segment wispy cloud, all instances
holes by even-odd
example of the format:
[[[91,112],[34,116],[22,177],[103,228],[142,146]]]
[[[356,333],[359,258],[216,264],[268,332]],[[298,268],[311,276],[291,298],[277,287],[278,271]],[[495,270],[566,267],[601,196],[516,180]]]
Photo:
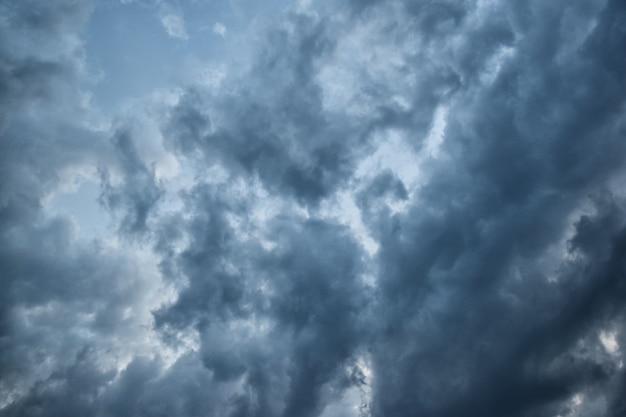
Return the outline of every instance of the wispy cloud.
[[[165,13],[160,17],[160,21],[170,37],[176,38],[184,40],[188,39],[187,31],[185,26],[185,22],[182,14],[172,13]]]
[[[213,26],[213,33],[222,37],[224,37],[226,33],[227,30],[225,26],[222,24],[218,22]]]

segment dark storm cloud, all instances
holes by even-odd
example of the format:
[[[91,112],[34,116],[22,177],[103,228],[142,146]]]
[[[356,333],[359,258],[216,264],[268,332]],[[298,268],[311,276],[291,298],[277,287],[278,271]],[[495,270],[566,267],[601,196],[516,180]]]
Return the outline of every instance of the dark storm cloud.
[[[574,349],[575,342],[596,345],[589,323],[602,327],[621,311],[619,292],[623,254],[619,238],[622,225],[614,223],[596,234],[594,246],[611,247],[612,257],[596,266],[597,257],[571,264],[557,257],[563,271],[545,270],[541,262],[565,232],[567,219],[588,193],[607,180],[624,162],[622,109],[624,104],[623,61],[613,58],[625,40],[622,32],[624,7],[618,2],[611,2],[604,8],[592,33],[575,48],[570,45],[574,22],[586,21],[582,5],[570,5],[564,15],[561,9],[542,8],[542,14],[516,36],[514,59],[505,64],[492,85],[458,92],[451,102],[450,117],[446,128],[445,161],[433,168],[432,176],[420,193],[421,204],[388,226],[380,225],[382,311],[391,318],[383,325],[374,357],[376,381],[374,414],[384,415],[438,415],[532,415],[607,380],[618,371],[594,370],[594,356],[565,364],[558,358]],[[587,223],[604,222],[598,213],[599,220],[581,219],[573,243],[587,240],[581,237]],[[553,285],[545,279],[559,276]]]
[[[228,221],[228,217],[245,215],[245,201],[236,204],[237,198],[230,195],[229,187],[204,185],[196,188],[188,195],[186,211],[196,213],[183,228],[190,238],[188,247],[169,263],[189,281],[175,304],[156,312],[157,324],[167,332],[186,326],[195,326],[200,333],[202,362],[211,373],[213,383],[224,385],[243,378],[247,391],[234,397],[232,415],[315,415],[324,408],[325,390],[340,392],[354,383],[346,382],[346,367],[350,366],[364,333],[361,314],[367,297],[358,278],[360,250],[344,227],[319,221],[308,221],[291,217],[274,221],[267,235],[278,237],[275,248],[268,251],[257,244],[247,244]],[[240,333],[235,324],[251,320],[252,328]]]
[[[125,123],[110,134],[90,130],[76,120],[81,84],[81,52],[70,41],[90,11],[80,2],[14,4],[2,1],[0,56],[0,182],[0,391],[5,397],[0,414],[10,416],[342,416],[533,416],[622,415],[626,374],[623,367],[626,234],[625,195],[619,181],[624,175],[626,6],[619,0],[559,2],[355,2],[336,8],[337,15],[288,12],[283,23],[261,37],[251,66],[217,88],[188,87],[175,105],[166,105],[161,122],[164,143],[190,178],[183,185],[158,178],[141,144],[143,124]],[[80,240],[72,219],[50,213],[45,199],[61,186],[64,169],[86,165],[98,168],[102,202],[115,216],[112,242]],[[361,164],[392,133],[405,139],[416,156],[417,184],[408,184],[395,163],[363,171]],[[365,228],[380,248],[371,257],[356,236],[363,234],[333,218],[333,206],[345,194],[351,195]],[[442,143],[435,146],[429,138],[437,128],[436,114],[446,114]],[[349,60],[364,66],[349,73]],[[603,340],[613,336],[616,349]]]
[[[175,257],[164,261],[171,264],[172,269],[179,272],[189,284],[188,288],[181,291],[177,303],[165,311],[156,313],[158,325],[162,322],[175,325],[199,324],[216,316],[226,318],[233,315],[238,316],[245,313],[240,306],[245,289],[242,274],[234,270],[233,266],[240,267],[245,266],[244,260],[251,256],[237,238],[236,232],[228,221],[227,216],[232,213],[238,216],[245,208],[245,201],[238,203],[226,186],[211,187],[207,185],[198,185],[186,195],[186,211],[194,213],[189,222],[176,224],[178,229],[190,238],[190,244],[179,254],[169,253]],[[170,238],[165,228],[161,232],[167,234],[160,239],[166,240]],[[175,280],[175,275],[170,277]]]
[[[358,278],[359,268],[358,259],[360,254],[356,244],[345,237],[346,231],[336,225],[319,222],[307,222],[295,229],[291,226],[281,227],[275,232],[281,236],[280,249],[275,265],[269,265],[267,272],[276,277],[276,290],[272,302],[272,309],[277,318],[277,324],[292,330],[294,339],[292,362],[288,370],[290,385],[283,415],[315,415],[323,409],[321,388],[343,371],[341,365],[345,366],[363,337],[363,313],[367,295]]]
[[[223,164],[234,173],[258,176],[266,187],[275,192],[294,196],[300,203],[314,205],[331,193],[346,180],[355,163],[355,158],[366,140],[366,124],[346,119],[343,115],[325,111],[322,104],[322,92],[314,77],[319,66],[334,49],[334,28],[325,20],[306,15],[294,14],[287,21],[294,28],[291,32],[286,29],[271,30],[247,78],[237,81],[232,91],[221,97],[203,97],[193,90],[187,93],[173,110],[167,131],[174,147],[185,153],[201,152],[205,164]]]
[[[155,177],[154,168],[147,167],[140,157],[132,138],[133,133],[130,128],[121,128],[113,135],[112,144],[119,162],[120,175],[122,179],[121,184],[111,184],[109,171],[103,171],[101,200],[107,207],[115,212],[123,212],[120,222],[120,230],[122,234],[128,234],[132,235],[146,231],[148,218],[161,197],[163,192]]]

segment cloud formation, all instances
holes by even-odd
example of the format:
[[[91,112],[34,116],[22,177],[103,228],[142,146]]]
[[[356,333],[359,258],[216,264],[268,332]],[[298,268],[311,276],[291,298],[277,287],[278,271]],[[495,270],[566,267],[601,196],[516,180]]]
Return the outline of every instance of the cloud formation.
[[[621,416],[626,411],[624,357],[626,226],[624,179],[626,5],[618,0],[535,2],[474,1],[304,2],[283,9],[276,23],[256,15],[243,31],[232,16],[254,15],[254,5],[243,2],[219,18],[221,42],[247,42],[249,56],[228,61],[219,84],[188,78],[133,100],[109,121],[98,112],[98,97],[90,95],[93,67],[83,38],[93,16],[106,11],[100,3],[31,1],[17,4],[0,1],[0,195],[0,415],[5,416],[450,416]],[[95,237],[83,235],[79,220],[54,210],[54,202],[64,198],[77,175],[98,186],[106,231]],[[193,14],[185,21],[160,16],[169,34],[194,42]]]
[[[178,38],[183,40],[188,39],[188,35],[186,30],[184,21],[182,16],[178,14],[172,13],[166,13],[161,16],[160,20],[166,31],[169,36],[174,38]]]

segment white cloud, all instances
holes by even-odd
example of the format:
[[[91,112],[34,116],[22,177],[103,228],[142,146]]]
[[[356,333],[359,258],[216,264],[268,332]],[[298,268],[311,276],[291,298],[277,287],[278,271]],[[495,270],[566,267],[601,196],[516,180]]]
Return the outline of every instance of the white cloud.
[[[225,26],[221,23],[217,22],[213,27],[213,33],[222,37],[226,37],[225,36],[227,30]]]
[[[616,332],[608,332],[602,331],[599,336],[600,341],[607,352],[611,354],[618,354],[619,350],[619,345],[616,338],[617,335]]]
[[[169,13],[161,16],[161,22],[170,37],[186,40],[188,36],[185,25],[184,19],[181,15],[173,13]]]

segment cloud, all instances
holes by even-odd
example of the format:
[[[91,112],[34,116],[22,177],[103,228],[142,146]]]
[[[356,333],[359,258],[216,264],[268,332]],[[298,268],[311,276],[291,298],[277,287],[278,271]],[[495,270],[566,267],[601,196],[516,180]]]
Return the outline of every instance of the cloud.
[[[81,32],[97,9],[70,1],[2,6],[0,45],[0,351],[0,415],[191,416],[534,416],[623,415],[626,223],[624,177],[625,86],[623,82],[626,7],[618,0],[545,3],[466,2],[385,2],[373,1],[332,5],[312,2],[284,11],[280,24],[263,26],[258,20],[245,38],[228,19],[229,39],[246,39],[254,52],[246,66],[225,62],[219,84],[187,79],[170,92],[136,99],[141,108],[123,112],[103,128],[88,124],[95,111],[80,98],[87,87]],[[73,217],[52,213],[46,202],[78,173],[98,183],[109,228],[94,239],[82,237]],[[159,2],[161,22],[172,37],[187,39],[182,8],[174,13]]]
[[[569,367],[551,368],[560,355],[569,355],[576,343],[598,346],[595,341],[587,340],[585,318],[592,318],[612,302],[602,296],[596,300],[593,289],[585,286],[579,290],[596,301],[572,295],[571,278],[587,268],[562,258],[551,259],[551,247],[563,239],[568,219],[591,191],[612,176],[621,163],[613,160],[612,152],[623,152],[616,140],[622,125],[618,109],[623,106],[624,92],[613,90],[618,63],[587,66],[588,57],[600,50],[591,46],[611,28],[621,6],[611,2],[603,12],[596,28],[580,47],[566,52],[554,37],[550,47],[538,44],[546,40],[539,34],[583,18],[575,15],[565,18],[556,11],[543,10],[541,21],[518,32],[512,60],[502,66],[492,85],[459,90],[451,100],[445,140],[441,149],[446,156],[432,166],[429,180],[420,192],[419,201],[407,214],[381,220],[377,227],[381,244],[380,261],[385,272],[379,279],[384,299],[380,310],[390,317],[373,360],[380,383],[373,409],[381,415],[409,415],[409,410],[420,409],[427,415],[456,415],[460,413],[510,415],[536,414],[562,401],[579,390],[608,382],[611,374],[589,373],[576,368],[592,365],[598,359],[591,356]],[[461,50],[480,54],[491,45],[483,41],[483,28],[467,33]],[[589,282],[618,279],[620,273],[607,265],[602,278],[589,274]],[[477,72],[473,64],[460,67],[462,79],[473,85]],[[622,232],[617,224],[601,233],[605,245]],[[511,43],[510,37],[491,37],[494,42]],[[572,92],[574,82],[586,92],[579,96]],[[555,285],[548,282],[551,274],[559,275]],[[596,145],[611,151],[595,154]],[[613,101],[615,113],[606,107],[607,101]],[[504,400],[509,392],[515,392],[515,399]],[[614,256],[622,256],[617,242]]]
[[[323,113],[319,88],[312,78],[316,59],[332,47],[325,32],[325,23],[306,16],[297,16],[297,31],[291,34],[283,30],[274,31],[268,40],[272,46],[261,53],[250,80],[241,80],[241,86],[227,96],[214,98],[220,104],[210,105],[209,98],[203,98],[203,93],[191,89],[172,112],[168,134],[173,146],[184,152],[199,152],[209,165],[216,163],[227,165],[227,169],[247,175],[257,175],[266,186],[292,194],[301,201],[313,204],[328,194],[341,179],[351,163],[348,142],[361,140],[358,131],[348,131],[348,124],[334,115]]]
[[[225,26],[222,24],[218,22],[213,26],[213,33],[222,37],[224,37],[226,33],[227,30]]]
[[[185,25],[184,19],[182,15],[174,13],[164,13],[160,18],[161,23],[170,37],[185,40],[189,38]]]
[[[96,166],[108,168],[116,159],[113,149],[108,146],[105,133],[90,126],[90,109],[85,107],[81,92],[85,79],[82,45],[75,41],[74,31],[85,23],[91,8],[89,4],[62,0],[51,7],[33,2],[3,7],[7,13],[2,23],[3,39],[0,48],[2,74],[0,83],[4,91],[0,122],[2,173],[0,200],[0,263],[2,271],[0,306],[0,386],[2,415],[39,413],[41,403],[48,414],[90,413],[94,396],[117,372],[118,362],[102,356],[102,352],[114,349],[119,360],[124,361],[129,351],[116,346],[118,340],[126,339],[128,349],[148,344],[142,336],[142,327],[150,324],[149,306],[160,298],[152,291],[158,286],[159,278],[149,266],[136,279],[127,279],[138,272],[140,254],[133,260],[109,246],[105,239],[87,244],[81,239],[73,219],[47,213],[47,198],[59,191],[77,173],[95,176]],[[71,398],[76,390],[84,390],[85,396],[74,403]]]
[[[112,139],[114,149],[119,156],[121,172],[122,184],[112,185],[108,171],[102,172],[102,202],[113,211],[124,210],[121,226],[125,233],[132,234],[145,231],[150,213],[161,197],[163,192],[155,177],[154,169],[149,169],[140,158],[132,138],[132,133],[125,128],[120,128],[114,135]]]

